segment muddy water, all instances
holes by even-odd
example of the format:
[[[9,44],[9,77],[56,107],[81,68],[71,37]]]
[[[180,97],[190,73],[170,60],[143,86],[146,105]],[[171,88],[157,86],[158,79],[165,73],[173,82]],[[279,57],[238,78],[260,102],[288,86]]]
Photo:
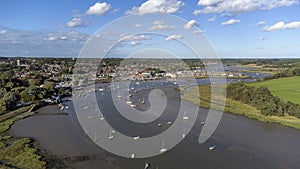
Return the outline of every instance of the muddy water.
[[[300,131],[290,128],[274,124],[263,123],[240,116],[236,116],[225,113],[214,135],[206,142],[202,144],[198,144],[198,137],[202,127],[201,122],[205,120],[208,110],[200,108],[196,123],[191,131],[184,140],[173,149],[164,154],[155,157],[144,159],[129,159],[116,156],[109,153],[97,146],[86,136],[78,123],[72,104],[72,100],[64,103],[69,106],[65,111],[69,115],[57,114],[61,112],[57,106],[50,106],[44,107],[39,110],[37,115],[18,121],[12,126],[11,131],[15,135],[34,138],[39,143],[42,148],[55,155],[65,160],[67,164],[74,168],[103,169],[117,168],[128,169],[139,169],[143,168],[146,161],[151,164],[151,168],[174,169],[261,169],[287,169],[291,168],[296,169],[300,167]],[[108,119],[112,119],[117,122],[114,127],[122,132],[130,134],[134,128],[133,124],[127,122],[123,122],[123,117],[114,112],[109,93],[102,94],[98,93],[102,105],[106,105],[105,116]],[[168,112],[177,112],[178,108],[177,104],[179,99],[177,91],[171,86],[162,87],[165,93],[171,97],[166,108]],[[167,130],[168,126],[157,127],[157,121],[154,123],[150,123],[143,129],[145,136],[150,136],[158,133]],[[133,101],[143,97],[147,97],[148,90],[139,91],[133,95]],[[168,114],[160,117],[161,122],[176,118],[176,113],[172,114]],[[145,105],[137,105],[137,109],[147,108],[147,100]],[[211,151],[207,148],[211,145],[217,145],[216,149]],[[185,101],[186,106],[197,106]]]

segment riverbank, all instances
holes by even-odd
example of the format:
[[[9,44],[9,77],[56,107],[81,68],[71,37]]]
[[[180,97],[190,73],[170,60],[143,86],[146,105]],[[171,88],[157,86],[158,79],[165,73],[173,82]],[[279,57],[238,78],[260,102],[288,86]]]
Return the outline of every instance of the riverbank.
[[[21,137],[12,136],[8,131],[13,124],[17,121],[29,116],[31,111],[35,106],[34,104],[16,110],[5,114],[0,116],[0,157],[1,163],[0,168],[13,168],[36,169],[46,169],[46,163],[41,155],[39,150],[33,146],[34,142],[32,139],[26,137],[20,138]]]
[[[226,112],[227,112],[238,115],[243,115],[247,117],[252,119],[256,119],[263,122],[272,123],[278,123],[284,126],[292,127],[298,129],[300,129],[300,119],[297,118],[292,116],[286,115],[282,117],[278,116],[266,116],[261,114],[260,111],[253,107],[243,103],[229,99],[227,98],[225,103],[226,103],[224,110]],[[199,85],[201,86],[185,87],[180,90],[184,93],[183,94],[182,98],[185,100],[190,101],[193,103],[205,108],[210,108],[211,100],[211,90],[210,85]],[[198,91],[200,94],[200,98],[196,98],[196,94]]]

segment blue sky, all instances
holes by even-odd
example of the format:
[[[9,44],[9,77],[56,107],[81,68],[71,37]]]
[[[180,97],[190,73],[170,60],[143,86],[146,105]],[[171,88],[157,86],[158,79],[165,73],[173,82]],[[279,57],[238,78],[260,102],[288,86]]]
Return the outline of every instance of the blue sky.
[[[123,0],[119,1],[107,0],[103,1],[87,0],[53,0],[49,1],[33,0],[22,1],[12,0],[2,0],[0,8],[0,56],[67,56],[76,57],[89,36],[108,23],[120,17],[132,14],[159,13],[166,13],[178,16],[189,21],[192,27],[196,27],[204,32],[222,58],[265,58],[300,57],[300,17],[299,13],[300,9],[299,0],[188,0]],[[132,41],[132,44],[140,44],[141,41]]]

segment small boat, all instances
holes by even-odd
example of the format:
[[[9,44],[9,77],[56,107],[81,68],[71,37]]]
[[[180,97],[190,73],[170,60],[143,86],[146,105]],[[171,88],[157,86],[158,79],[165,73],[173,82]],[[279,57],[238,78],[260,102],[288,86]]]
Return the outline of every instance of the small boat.
[[[216,147],[216,145],[212,145],[208,147],[210,151],[211,150],[214,150]]]
[[[130,101],[125,102],[128,104],[132,104],[134,102]]]
[[[145,104],[145,102],[144,98],[143,98],[141,103],[144,104]]]
[[[89,132],[86,128],[84,131],[84,135],[88,135],[89,133]]]
[[[140,138],[140,136],[137,136],[132,138],[135,140],[141,139]]]
[[[149,169],[150,168],[150,164],[146,162],[145,161],[145,165],[144,169]]]
[[[115,137],[112,135],[108,137],[109,139],[110,140],[111,140]]]
[[[162,124],[160,123],[159,122],[158,127],[162,127]]]
[[[118,91],[118,96],[116,97],[121,98],[122,98],[122,97],[119,92],[119,89]]]
[[[98,118],[99,116],[101,121],[105,119],[102,113],[98,113]]]
[[[90,107],[86,105],[87,106],[83,106],[83,109],[88,109]]]
[[[133,108],[135,108],[137,106],[133,104],[129,105]]]
[[[100,92],[104,91],[104,88],[99,88],[99,91],[102,91]]]
[[[206,123],[203,121],[202,120],[201,125],[204,125]]]
[[[95,118],[95,116],[88,116],[89,119],[91,119]]]
[[[188,120],[189,118],[187,115],[187,113],[185,109],[185,113],[183,117],[183,120]]]
[[[162,148],[160,149],[160,153],[164,153],[169,149],[165,148],[164,144],[164,140],[163,138],[162,144]]]
[[[130,158],[133,159],[137,156],[135,154],[131,154]]]
[[[109,133],[109,138],[108,136],[109,140],[111,140],[115,137],[111,134],[113,133],[116,133],[116,131],[112,130],[110,130]]]
[[[167,124],[170,125],[172,124],[172,121],[168,121]]]

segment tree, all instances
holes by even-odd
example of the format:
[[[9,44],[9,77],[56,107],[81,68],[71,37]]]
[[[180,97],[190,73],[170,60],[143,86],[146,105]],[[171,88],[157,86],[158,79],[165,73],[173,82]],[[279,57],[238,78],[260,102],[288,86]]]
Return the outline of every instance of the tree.
[[[5,101],[3,100],[5,99],[0,99],[0,114],[2,114],[6,112],[7,110],[7,106]]]

